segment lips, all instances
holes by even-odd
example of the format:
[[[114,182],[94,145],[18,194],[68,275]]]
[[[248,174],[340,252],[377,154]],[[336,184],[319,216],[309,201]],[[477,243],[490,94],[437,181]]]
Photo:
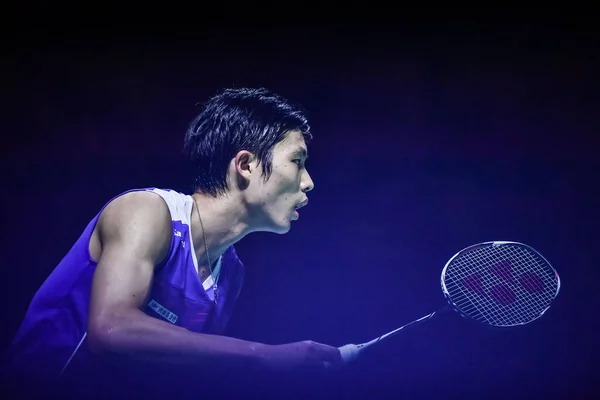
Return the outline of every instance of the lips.
[[[308,199],[305,200],[297,205],[296,204],[295,210],[297,210],[303,207],[308,204]]]

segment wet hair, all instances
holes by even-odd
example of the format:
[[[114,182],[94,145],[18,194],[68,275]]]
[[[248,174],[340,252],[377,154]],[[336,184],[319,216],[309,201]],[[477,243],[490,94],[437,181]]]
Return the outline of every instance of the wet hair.
[[[246,150],[254,154],[262,165],[264,179],[268,180],[272,170],[272,150],[275,145],[284,139],[289,131],[300,131],[308,141],[311,137],[310,127],[302,109],[289,103],[285,98],[264,88],[230,88],[222,91],[205,102],[201,111],[190,124],[185,136],[184,145],[184,152],[191,166],[193,175],[192,190],[216,196],[226,193],[228,189],[227,174],[230,162],[240,150]]]

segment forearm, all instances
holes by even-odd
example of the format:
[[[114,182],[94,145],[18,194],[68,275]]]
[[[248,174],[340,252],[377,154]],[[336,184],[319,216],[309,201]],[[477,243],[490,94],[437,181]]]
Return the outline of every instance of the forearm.
[[[90,330],[89,345],[94,352],[106,355],[123,356],[141,360],[167,362],[175,364],[185,364],[230,367],[258,367],[262,364],[269,346],[264,344],[246,341],[224,336],[194,333],[185,329],[148,316],[137,310],[133,310],[118,317],[114,317],[97,328]]]

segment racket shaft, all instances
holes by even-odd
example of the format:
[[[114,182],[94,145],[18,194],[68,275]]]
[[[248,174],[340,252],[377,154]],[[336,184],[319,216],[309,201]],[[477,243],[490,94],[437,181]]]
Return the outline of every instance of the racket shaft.
[[[396,334],[402,330],[410,326],[415,325],[431,318],[438,312],[436,311],[431,313],[411,322],[406,324],[383,335],[368,342],[358,345],[359,349],[363,349],[372,345],[382,340],[392,336]]]
[[[416,320],[402,326],[377,338],[365,343],[359,344],[357,345],[353,344],[349,344],[339,347],[342,359],[345,362],[350,362],[357,358],[362,351],[374,344],[379,342],[384,339],[394,335],[400,331],[412,325],[414,325],[429,319],[433,317],[438,311],[435,311]],[[325,362],[324,363],[325,366],[329,366],[329,363]]]

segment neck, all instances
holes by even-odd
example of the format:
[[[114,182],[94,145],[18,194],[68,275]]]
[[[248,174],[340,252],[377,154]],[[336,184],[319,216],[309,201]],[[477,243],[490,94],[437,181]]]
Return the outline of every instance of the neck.
[[[192,195],[195,201],[193,207],[191,218],[191,231],[195,251],[200,265],[208,265],[208,259],[213,263],[231,246],[240,240],[250,232],[249,225],[244,221],[247,219],[241,201],[233,196],[228,195],[215,197],[198,193]],[[206,253],[204,239],[208,250],[208,257]]]

